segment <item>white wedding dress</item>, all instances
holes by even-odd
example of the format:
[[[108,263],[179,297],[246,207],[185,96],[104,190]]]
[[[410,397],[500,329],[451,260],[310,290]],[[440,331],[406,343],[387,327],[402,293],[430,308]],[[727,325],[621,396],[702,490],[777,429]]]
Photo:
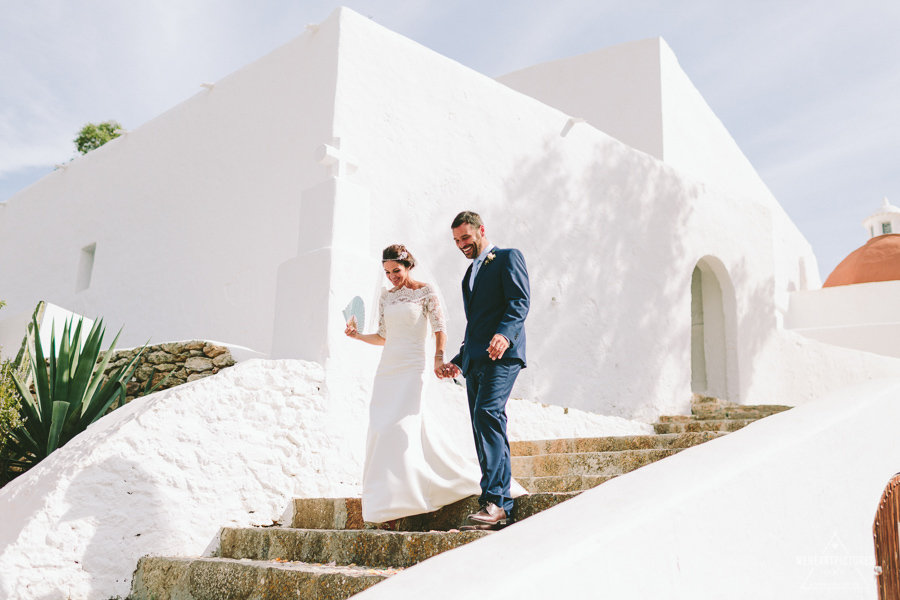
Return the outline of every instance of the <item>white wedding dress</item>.
[[[477,463],[460,450],[429,408],[425,390],[426,377],[434,377],[426,351],[429,323],[435,332],[445,331],[444,320],[437,293],[430,283],[417,290],[405,288],[395,291],[381,290],[378,334],[385,338],[385,344],[373,386],[362,488],[362,512],[365,521],[376,523],[429,512],[466,497],[480,495],[481,472]],[[471,437],[458,442],[475,444]]]

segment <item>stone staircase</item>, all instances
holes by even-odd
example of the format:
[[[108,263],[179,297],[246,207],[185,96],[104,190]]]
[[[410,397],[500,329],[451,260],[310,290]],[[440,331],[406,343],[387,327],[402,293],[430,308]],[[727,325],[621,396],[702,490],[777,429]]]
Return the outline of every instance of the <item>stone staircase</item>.
[[[744,405],[732,404],[715,398],[700,396],[695,394],[692,400],[692,414],[688,416],[661,416],[659,422],[653,425],[657,434],[663,434],[697,432],[731,432],[736,431],[757,420],[788,409],[791,407],[778,405]]]
[[[213,557],[143,557],[135,570],[131,598],[138,600],[179,600],[313,598],[318,600],[348,598],[381,581],[428,558],[492,534],[484,531],[459,531],[467,516],[478,509],[477,497],[463,499],[432,513],[399,519],[390,530],[377,529],[363,522],[360,498],[320,499],[293,499],[289,522],[277,527],[226,528],[221,531],[218,550]],[[516,499],[515,516],[518,522],[615,477],[746,426],[753,421],[789,408],[784,406],[740,406],[697,396],[692,403],[692,416],[661,417],[654,435],[517,442],[511,443],[513,475],[531,494]]]

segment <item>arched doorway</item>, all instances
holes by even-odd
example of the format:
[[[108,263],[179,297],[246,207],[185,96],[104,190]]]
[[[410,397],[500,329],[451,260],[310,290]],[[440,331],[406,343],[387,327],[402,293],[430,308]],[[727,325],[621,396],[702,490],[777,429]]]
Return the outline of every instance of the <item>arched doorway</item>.
[[[883,600],[896,598],[900,597],[900,473],[891,479],[884,491],[876,513],[873,529],[875,548],[877,583],[879,598]]]
[[[691,384],[692,392],[738,403],[739,389],[737,378],[736,325],[734,290],[723,263],[714,257],[707,256],[699,260],[693,271],[691,282]]]

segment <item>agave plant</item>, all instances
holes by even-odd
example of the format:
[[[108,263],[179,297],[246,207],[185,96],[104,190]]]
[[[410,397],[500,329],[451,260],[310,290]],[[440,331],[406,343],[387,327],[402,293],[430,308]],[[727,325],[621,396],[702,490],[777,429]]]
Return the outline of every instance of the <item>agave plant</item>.
[[[33,383],[33,393],[27,384],[14,374],[16,388],[23,399],[22,408],[23,423],[10,432],[3,459],[5,475],[18,474],[29,469],[84,430],[104,414],[118,398],[124,404],[127,383],[131,378],[144,348],[140,349],[128,363],[120,366],[104,381],[104,372],[111,357],[121,329],[98,365],[105,330],[100,319],[95,323],[81,345],[83,320],[79,319],[73,330],[73,320],[69,319],[65,324],[59,344],[56,343],[55,332],[51,333],[49,361],[44,358],[38,323],[33,319],[34,339],[29,341],[30,378]]]

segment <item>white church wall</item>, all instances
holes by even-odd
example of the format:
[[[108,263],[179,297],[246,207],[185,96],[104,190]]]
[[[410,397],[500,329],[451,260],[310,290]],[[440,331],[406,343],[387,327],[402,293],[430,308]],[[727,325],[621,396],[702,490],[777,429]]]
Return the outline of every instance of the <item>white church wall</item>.
[[[725,127],[681,68],[673,51],[664,41],[660,40],[660,60],[664,161],[679,171],[697,178],[710,186],[721,188],[738,197],[763,204],[771,211],[774,251],[775,299],[779,317],[787,310],[788,294],[793,290],[818,288],[821,284],[815,256],[810,245],[787,215]],[[739,220],[720,224],[736,234],[740,231]]]
[[[31,320],[34,311],[33,309],[20,312],[11,316],[4,315],[5,319],[0,322],[0,356],[4,359],[14,359],[19,351],[24,340],[27,331],[27,327]]]
[[[660,159],[685,174],[730,192],[745,195],[770,207],[774,202],[760,178],[719,119],[715,115],[680,66],[674,52],[661,37],[620,44],[581,55],[539,64],[496,78],[499,82],[573,116],[585,118],[588,123],[626,144]]]
[[[83,320],[82,346],[86,340],[87,334],[93,326],[95,321],[72,312],[51,303],[43,303],[35,315],[37,307],[6,318],[0,322],[0,356],[4,359],[15,359],[23,344],[32,319],[36,315],[42,342],[41,349],[45,357],[50,357],[51,347],[51,342],[54,337],[54,332],[58,348],[61,341],[63,328],[68,320],[73,320],[73,328],[70,332],[70,342],[74,334],[74,327],[79,320]],[[109,332],[105,338],[108,345],[115,336],[115,331]]]
[[[828,344],[900,359],[900,322],[879,324],[866,324],[838,327],[824,327],[801,329],[795,329],[794,332],[804,337]]]
[[[335,128],[361,164],[352,181],[370,190],[376,210],[372,211],[372,255],[391,243],[404,243],[435,274],[448,302],[451,349],[458,347],[464,327],[459,282],[468,264],[453,244],[449,225],[458,210],[475,209],[485,217],[491,242],[523,249],[531,274],[532,310],[528,320],[529,368],[522,372],[514,396],[635,418],[649,417],[655,403],[672,412],[676,398],[689,402],[689,369],[679,368],[690,349],[649,351],[636,358],[628,353],[642,343],[629,324],[656,325],[649,316],[659,300],[659,265],[641,265],[639,245],[645,229],[659,234],[661,246],[671,240],[670,214],[649,210],[663,190],[645,187],[633,197],[631,187],[642,168],[656,168],[653,160],[586,126],[577,126],[561,138],[568,117],[372,23],[352,12],[344,11]],[[647,269],[646,276],[621,281],[616,273],[639,265]],[[607,294],[594,292],[599,287],[632,301],[607,303]],[[585,324],[597,325],[598,335],[584,335]],[[589,168],[600,156],[608,166],[604,169]],[[603,332],[618,316],[623,327]],[[658,375],[650,380],[636,375],[650,369]],[[604,262],[625,264],[604,270]],[[612,204],[627,214],[612,215]],[[626,234],[604,236],[615,229]],[[619,308],[626,308],[623,315],[612,315]],[[645,220],[631,218],[642,211]],[[625,198],[635,207],[629,212]]]
[[[673,51],[660,37],[618,45],[582,55],[540,64],[499,77],[499,82],[576,117],[582,117],[598,129],[635,148],[662,160],[684,174],[737,196],[761,203],[772,211],[776,250],[776,290],[778,305],[783,313],[787,308],[787,293],[799,289],[814,289],[821,286],[815,257],[810,246],[784,212],[729,133],[681,68]],[[740,227],[738,220],[720,225],[735,231]]]
[[[723,438],[712,441],[617,478],[505,530],[422,563],[358,595],[360,599],[449,598],[596,597],[599,591],[611,598],[875,598],[872,528],[881,493],[896,471],[900,442],[894,432],[900,415],[900,378],[865,383],[760,421]],[[471,565],[492,565],[492,569],[471,569]]]
[[[830,344],[892,357],[900,358],[900,311],[900,281],[884,281],[832,287],[815,290],[793,292],[791,296],[789,311],[785,319],[785,327],[800,335]]]
[[[277,265],[297,254],[301,191],[325,179],[325,170],[311,159],[316,146],[331,138],[337,35],[326,23],[316,37],[309,31],[274,52],[205,89],[164,114],[58,170],[11,198],[0,216],[0,297],[9,303],[4,313],[25,311],[44,299],[79,313],[103,316],[112,330],[125,325],[122,343],[136,346],[149,339],[222,339],[268,353],[271,341]],[[83,249],[94,246],[93,272],[87,289],[76,291]]]
[[[660,38],[658,60],[660,64],[663,155],[662,160],[676,169],[708,184],[728,191],[736,195],[743,195],[772,209],[777,203],[733,138],[682,69],[672,49]]]
[[[785,320],[785,327],[789,329],[800,329],[820,327],[839,327],[866,324],[871,325],[886,323],[894,323],[900,321],[900,281],[883,281],[837,286],[817,290],[799,291],[791,294],[790,310]]]
[[[360,162],[360,170],[349,179],[370,191],[372,199],[371,256],[390,243],[404,243],[435,273],[449,306],[451,344],[459,344],[464,326],[459,285],[467,264],[452,242],[448,224],[459,210],[473,209],[484,215],[491,242],[519,248],[524,252],[532,280],[532,310],[528,318],[529,366],[521,375],[514,396],[644,420],[688,410],[690,394],[690,276],[696,263],[706,255],[720,260],[735,289],[731,368],[730,400],[746,403],[772,401],[771,389],[752,382],[755,374],[785,370],[784,355],[761,352],[778,336],[773,265],[777,262],[772,211],[765,202],[753,202],[697,181],[587,125],[567,126],[568,117],[385,29],[349,11],[343,11],[335,131]],[[741,222],[741,236],[734,235],[734,222]],[[791,404],[797,384],[783,400]]]
[[[498,77],[497,81],[572,116],[586,119],[588,123],[626,144],[660,159],[664,160],[663,115],[661,93],[660,46],[666,44],[659,37],[628,42],[580,55],[538,64]]]

